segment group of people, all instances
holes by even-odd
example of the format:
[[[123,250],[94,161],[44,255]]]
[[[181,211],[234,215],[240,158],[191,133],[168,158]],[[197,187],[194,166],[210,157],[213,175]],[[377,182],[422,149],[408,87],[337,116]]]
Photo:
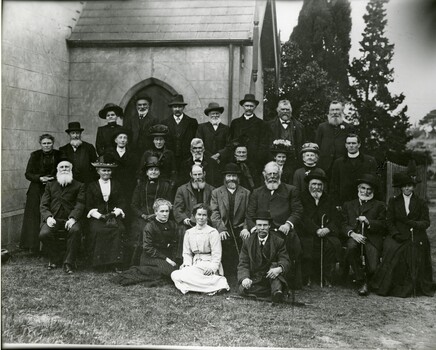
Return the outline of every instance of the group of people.
[[[428,204],[413,193],[418,180],[412,173],[394,173],[393,185],[401,189],[401,194],[389,200],[387,210],[382,197],[376,159],[362,152],[360,139],[353,127],[344,121],[343,104],[339,101],[330,102],[327,121],[318,126],[314,140],[306,140],[303,123],[293,117],[290,100],[282,100],[278,103],[276,119],[263,121],[253,113],[259,103],[253,95],[247,93],[239,103],[245,112],[228,126],[220,122],[224,107],[212,101],[204,111],[209,120],[202,125],[184,113],[185,103],[182,95],[176,95],[170,104],[172,115],[162,121],[151,113],[152,98],[140,95],[136,99],[136,114],[125,117],[121,107],[108,102],[98,114],[107,121],[107,125],[98,128],[95,147],[81,139],[83,129],[78,122],[70,122],[66,130],[71,141],[55,151],[53,135],[45,134],[40,137],[41,149],[32,153],[26,171],[26,177],[31,183],[27,196],[20,246],[39,254],[41,244],[49,260],[48,270],[61,266],[67,275],[75,272],[78,253],[82,248],[87,262],[94,268],[119,272],[116,279],[120,284],[143,283],[150,286],[171,281],[183,294],[190,291],[214,294],[229,291],[228,279],[236,278],[240,295],[261,297],[270,296],[274,302],[281,302],[288,291],[317,283],[328,287],[337,281],[338,269],[347,277],[352,276],[358,286],[358,294],[364,296],[371,290],[380,295],[408,296],[417,294],[432,295],[434,291],[429,242],[425,231],[430,226]],[[124,118],[123,127],[116,122]]]

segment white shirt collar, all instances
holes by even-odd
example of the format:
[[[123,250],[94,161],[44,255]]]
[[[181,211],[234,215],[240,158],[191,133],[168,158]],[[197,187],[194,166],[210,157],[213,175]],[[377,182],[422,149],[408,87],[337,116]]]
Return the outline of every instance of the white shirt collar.
[[[348,153],[348,157],[351,158],[357,158],[359,156],[360,152],[358,151],[357,153],[353,154]]]
[[[184,114],[182,114],[178,117],[174,115],[173,114],[174,119],[176,122],[177,124],[177,118],[179,118],[180,122],[182,121]]]
[[[260,244],[264,245],[266,242],[269,236],[269,234],[264,238],[263,239],[258,237],[259,244]]]

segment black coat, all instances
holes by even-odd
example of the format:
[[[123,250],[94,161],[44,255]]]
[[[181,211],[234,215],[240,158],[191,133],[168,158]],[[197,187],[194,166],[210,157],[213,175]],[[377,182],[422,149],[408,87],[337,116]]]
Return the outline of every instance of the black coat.
[[[96,140],[96,150],[98,155],[100,156],[104,154],[109,148],[111,148],[115,147],[114,139],[113,136],[117,129],[121,128],[123,127],[115,123],[110,123],[104,126],[98,127],[97,131]]]
[[[212,155],[219,153],[220,155],[219,161],[224,161],[224,157],[226,156],[226,147],[229,135],[230,130],[228,126],[221,123],[220,122],[216,131],[210,122],[199,124],[195,137],[202,139],[204,143],[205,150],[209,152]]]
[[[152,138],[149,133],[150,127],[159,123],[159,119],[156,117],[149,111],[147,115],[142,122],[140,120],[137,111],[133,115],[129,116],[126,115],[123,122],[123,126],[127,129],[131,131],[131,140],[129,140],[129,144],[132,150],[140,157],[146,149],[150,148],[152,144]]]
[[[300,162],[299,156],[302,145],[306,141],[305,132],[303,124],[299,121],[291,117],[288,128],[291,132],[289,138],[284,138],[290,141],[294,150],[293,154],[288,157],[291,158],[286,161],[296,161]],[[283,139],[282,132],[284,129],[278,117],[267,122],[268,126],[270,130],[270,145],[275,140],[279,139]]]
[[[144,152],[138,164],[137,174],[137,178],[141,179],[144,175],[142,170],[145,163],[148,157],[152,156],[156,156],[158,158],[159,162],[160,178],[166,180],[170,181],[173,186],[174,186],[177,180],[177,173],[174,152],[165,148],[163,150],[157,150],[154,146]]]
[[[206,182],[211,185],[215,187],[219,187],[223,182],[223,176],[221,173],[221,168],[219,164],[215,160],[211,158],[211,154],[205,150],[203,157],[201,165],[206,173]],[[192,155],[186,159],[181,162],[179,171],[178,176],[178,180],[176,184],[178,187],[190,181],[190,173],[194,164],[194,161]]]
[[[97,157],[96,151],[93,145],[84,141],[83,141],[82,145],[74,152],[73,148],[69,143],[61,147],[60,146],[61,157],[66,157],[74,165],[72,170],[74,179],[80,182],[87,184],[98,179],[99,177],[95,169],[91,163],[96,161]]]

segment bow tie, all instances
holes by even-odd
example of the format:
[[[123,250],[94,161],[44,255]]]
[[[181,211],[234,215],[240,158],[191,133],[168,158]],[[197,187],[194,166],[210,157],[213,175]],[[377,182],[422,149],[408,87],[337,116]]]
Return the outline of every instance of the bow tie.
[[[281,121],[282,124],[290,124],[290,121]]]

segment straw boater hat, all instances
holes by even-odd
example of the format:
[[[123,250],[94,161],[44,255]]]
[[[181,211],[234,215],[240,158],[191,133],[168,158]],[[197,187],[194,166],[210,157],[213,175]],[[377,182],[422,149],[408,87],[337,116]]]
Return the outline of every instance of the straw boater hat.
[[[204,110],[204,114],[207,115],[212,111],[217,111],[221,114],[223,113],[224,109],[225,108],[219,105],[219,104],[215,102],[210,102],[212,103],[209,103],[208,107]]]
[[[356,184],[357,186],[360,184],[364,183],[370,185],[374,189],[378,188],[379,182],[378,178],[374,175],[370,174],[363,174],[356,180]]]
[[[310,143],[305,143],[303,144],[301,149],[300,154],[303,154],[305,152],[313,152],[319,154],[319,148],[318,144],[308,142]]]
[[[181,105],[185,106],[188,104],[184,102],[184,100],[183,95],[177,94],[168,104],[168,106]]]
[[[395,173],[393,176],[393,182],[392,186],[395,187],[401,187],[411,184],[415,185],[421,182],[418,180],[413,176],[405,172],[401,172],[399,173]]]
[[[140,100],[144,100],[148,101],[151,106],[152,102],[152,98],[150,96],[143,94],[139,95],[135,98],[135,103]]]
[[[112,111],[118,116],[118,117],[123,118],[123,109],[119,106],[115,104],[111,103],[107,103],[99,112],[99,117],[102,119],[106,119],[106,116],[107,112]]]
[[[274,154],[281,153],[288,154],[292,152],[294,150],[290,141],[286,140],[278,139],[280,140],[275,140],[271,146],[270,147],[270,152]]]
[[[241,172],[239,167],[234,163],[230,163],[226,164],[222,172],[222,174],[240,174]]]
[[[81,128],[80,122],[71,122],[69,123],[68,124],[68,129],[65,130],[66,133],[69,133],[73,131],[78,131],[82,132],[84,129],[85,128]]]
[[[256,107],[259,103],[259,102],[260,101],[256,100],[255,95],[251,94],[246,94],[244,97],[239,103],[242,107],[245,102],[251,102],[255,103]]]
[[[169,130],[167,126],[162,124],[158,124],[151,126],[149,129],[149,134],[154,137],[157,136],[161,136],[166,137],[169,131]]]
[[[106,154],[99,157],[98,158],[96,162],[92,163],[91,164],[96,168],[114,168],[118,166],[112,156],[108,154]]]
[[[308,183],[313,179],[317,179],[322,181],[325,183],[327,180],[326,174],[325,174],[324,170],[323,170],[319,168],[316,168],[312,170],[304,177],[304,180]]]
[[[272,221],[272,218],[269,211],[259,211],[253,216],[253,220],[265,220]]]

